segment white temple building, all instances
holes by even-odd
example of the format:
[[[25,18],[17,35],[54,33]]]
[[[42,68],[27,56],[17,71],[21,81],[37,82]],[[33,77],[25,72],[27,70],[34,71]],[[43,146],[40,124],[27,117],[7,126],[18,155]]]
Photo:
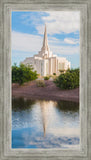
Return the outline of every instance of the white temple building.
[[[45,30],[44,34],[43,45],[41,49],[38,54],[33,56],[34,57],[30,57],[26,58],[23,62],[20,62],[26,65],[32,65],[35,71],[36,69],[37,73],[41,75],[41,76],[52,75],[55,73],[57,74],[55,75],[59,75],[60,74],[60,70],[63,70],[64,72],[68,69],[70,69],[70,63],[67,59],[63,57],[59,57],[55,55],[54,56],[51,50],[50,52],[50,49],[48,45],[47,35],[46,26],[45,24]]]

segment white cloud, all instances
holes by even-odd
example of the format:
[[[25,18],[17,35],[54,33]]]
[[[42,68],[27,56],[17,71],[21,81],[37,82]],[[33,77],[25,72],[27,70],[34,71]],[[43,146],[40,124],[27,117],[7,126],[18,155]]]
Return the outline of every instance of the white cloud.
[[[43,37],[35,35],[22,33],[17,32],[13,31],[12,34],[12,50],[20,51],[25,52],[34,52],[34,54],[38,53],[38,51],[40,51],[42,46],[43,38]],[[66,46],[67,41],[67,39],[65,44],[65,41],[61,41],[55,38],[52,38],[52,37],[48,39],[49,45],[50,49],[51,47],[52,52],[56,54],[61,56],[61,54],[63,55],[67,55],[78,54],[79,52],[79,46]]]
[[[50,34],[60,33],[64,32],[65,33],[69,33],[76,32],[80,30],[80,12],[78,11],[54,11],[56,12],[52,11],[50,12],[46,12],[50,15],[46,16],[42,16],[42,20],[47,24],[47,32]],[[36,29],[37,29],[39,34],[43,34],[44,26],[45,25],[41,25],[41,24],[37,26],[36,25]]]
[[[63,55],[68,55],[79,54],[79,46],[53,46],[51,45],[50,47],[53,52],[54,53],[60,56]]]
[[[28,34],[17,32],[13,31],[12,34],[12,49],[15,50],[23,51],[30,52],[31,50],[31,52],[40,50],[40,49],[42,45],[42,37],[40,36]]]
[[[79,40],[78,39],[66,38],[64,40],[65,43],[72,44],[78,44],[79,42]]]
[[[63,128],[59,128],[55,127],[57,128],[48,128],[50,129],[46,132],[56,135],[55,136],[59,135],[60,136],[68,136],[66,137],[72,136],[70,137],[74,136],[72,137],[77,136],[79,136],[80,130],[80,128],[69,128],[65,127]]]

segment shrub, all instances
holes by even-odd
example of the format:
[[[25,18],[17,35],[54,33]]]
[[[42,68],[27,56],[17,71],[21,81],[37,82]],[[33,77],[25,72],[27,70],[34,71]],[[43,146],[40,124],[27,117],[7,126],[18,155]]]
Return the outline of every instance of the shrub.
[[[50,77],[46,76],[45,75],[44,80],[49,80],[49,78]]]
[[[79,69],[71,69],[73,70],[69,70],[65,73],[64,74],[60,74],[54,81],[56,84],[56,86],[62,89],[73,89],[79,87]]]
[[[20,85],[24,83],[25,82],[31,81],[37,79],[37,73],[35,70],[34,72],[32,66],[26,66],[23,64],[21,64],[18,66],[17,67],[15,63],[13,67],[12,65],[12,82],[15,83],[19,83]]]
[[[44,80],[37,80],[36,83],[37,86],[40,87],[45,87],[45,83]]]
[[[53,73],[53,75],[56,75],[56,73]]]
[[[59,70],[60,74],[62,74],[66,71],[61,69]]]

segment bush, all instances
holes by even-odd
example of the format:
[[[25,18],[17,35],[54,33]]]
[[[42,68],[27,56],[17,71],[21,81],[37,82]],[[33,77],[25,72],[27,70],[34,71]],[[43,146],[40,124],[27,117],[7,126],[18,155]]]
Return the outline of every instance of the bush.
[[[49,80],[49,78],[50,77],[46,76],[45,75],[44,80]]]
[[[54,81],[55,84],[56,82],[56,86],[62,89],[73,89],[79,87],[79,69],[71,69],[73,70],[68,70],[66,73],[62,74],[59,75]]]
[[[18,66],[17,67],[15,63],[13,67],[12,65],[12,82],[15,83],[19,83],[20,85],[24,83],[25,82],[31,81],[37,79],[37,73],[35,70],[34,72],[32,66],[26,66],[23,64],[21,64]]]
[[[66,71],[61,69],[59,70],[60,74],[62,74]]]
[[[53,75],[56,75],[56,73],[53,73]]]
[[[37,80],[36,83],[37,86],[40,87],[45,87],[45,83],[44,80]]]

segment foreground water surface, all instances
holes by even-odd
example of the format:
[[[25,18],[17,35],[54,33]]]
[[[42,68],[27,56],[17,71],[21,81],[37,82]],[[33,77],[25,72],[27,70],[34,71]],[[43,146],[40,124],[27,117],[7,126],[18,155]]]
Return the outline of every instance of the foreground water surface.
[[[35,100],[29,100],[22,98],[13,98],[12,101],[12,148],[60,148],[64,149],[71,148],[79,148],[80,138],[80,134],[79,115],[79,104],[75,102],[61,101],[56,102],[58,101]]]

